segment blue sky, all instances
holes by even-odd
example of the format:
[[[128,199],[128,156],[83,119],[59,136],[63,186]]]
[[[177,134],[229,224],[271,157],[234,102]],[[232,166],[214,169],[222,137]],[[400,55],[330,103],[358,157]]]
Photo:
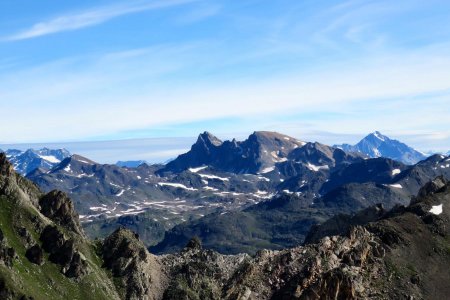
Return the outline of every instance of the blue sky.
[[[0,101],[3,113],[0,119],[0,144],[35,143],[56,143],[177,137],[193,137],[206,129],[223,138],[234,137],[243,138],[255,130],[275,130],[306,140],[317,140],[325,143],[352,142],[375,130],[404,141],[421,150],[450,151],[450,1],[355,1],[257,1],[253,0],[227,1],[178,0],[150,1],[17,1],[0,1]]]

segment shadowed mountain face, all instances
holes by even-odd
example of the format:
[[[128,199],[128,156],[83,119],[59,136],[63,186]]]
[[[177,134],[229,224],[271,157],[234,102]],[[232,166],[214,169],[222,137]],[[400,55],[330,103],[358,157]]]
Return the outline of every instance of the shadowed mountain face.
[[[344,144],[334,146],[340,148],[348,152],[359,152],[373,158],[378,157],[385,157],[393,159],[409,165],[414,164],[426,158],[424,154],[396,140],[391,139],[377,131],[368,135],[355,145]]]
[[[291,137],[274,132],[255,132],[249,136],[247,140],[240,142],[235,140],[223,142],[216,137],[206,131],[198,137],[197,141],[192,147],[190,151],[177,157],[176,159],[168,163],[166,167],[160,172],[179,172],[189,168],[198,167],[206,165],[211,166],[218,170],[236,173],[250,173],[255,174],[260,172],[265,173],[269,171],[274,167],[275,163],[285,161],[290,151],[296,148],[303,146],[304,142],[295,139]]]

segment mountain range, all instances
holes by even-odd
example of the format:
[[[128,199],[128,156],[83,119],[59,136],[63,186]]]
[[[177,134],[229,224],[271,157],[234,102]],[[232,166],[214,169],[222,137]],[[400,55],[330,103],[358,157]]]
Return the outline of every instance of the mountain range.
[[[406,164],[386,157],[370,158],[366,153],[349,151],[315,142],[306,142],[275,132],[255,132],[243,141],[222,141],[210,133],[203,132],[189,150],[166,164],[151,165],[139,162],[124,162],[117,164],[101,164],[79,155],[55,156],[55,164],[51,166],[39,166],[27,174],[27,178],[36,183],[45,193],[57,189],[70,195],[79,214],[81,223],[90,238],[105,237],[121,226],[131,229],[139,234],[143,242],[155,252],[160,253],[179,251],[192,236],[199,236],[203,241],[204,246],[227,254],[244,252],[255,253],[262,248],[277,249],[294,246],[303,242],[311,227],[321,223],[338,214],[351,214],[381,202],[387,210],[398,204],[408,205],[411,196],[415,195],[424,183],[440,175],[449,176],[448,156],[434,155],[416,164]],[[367,136],[369,140],[382,140],[386,143],[398,143],[377,132]],[[13,155],[9,156],[16,161],[15,167],[23,166],[28,156]],[[58,150],[42,149],[48,152],[27,151],[46,157]]]
[[[0,298],[5,299],[382,299],[446,299],[449,293],[450,263],[450,184],[445,177],[439,177],[425,183],[408,205],[396,205],[390,210],[382,210],[378,204],[350,216],[335,217],[313,228],[308,235],[308,244],[278,251],[262,250],[252,256],[245,254],[225,255],[203,248],[200,239],[190,239],[181,252],[160,256],[149,253],[138,235],[121,226],[103,240],[90,240],[86,238],[73,204],[67,194],[56,190],[46,193],[41,192],[33,183],[16,173],[4,154],[0,154]],[[285,205],[289,206],[290,198],[280,198]],[[267,202],[267,209],[274,205]],[[417,166],[414,172],[421,173]],[[436,158],[425,163],[435,162]]]
[[[368,135],[355,145],[343,144],[334,146],[349,152],[355,152],[362,153],[372,158],[379,157],[385,157],[402,162],[406,164],[414,164],[426,158],[426,155],[410,147],[403,143],[383,135],[380,132],[376,131]]]
[[[305,181],[302,189],[306,189],[310,192],[291,192],[287,190],[282,190],[274,197],[268,200],[238,211],[211,214],[199,219],[184,222],[167,231],[163,240],[158,244],[149,248],[156,253],[178,252],[190,237],[197,236],[202,240],[205,247],[224,253],[233,254],[244,252],[253,254],[263,248],[274,249],[281,249],[294,246],[302,243],[313,225],[319,224],[336,215],[343,214],[351,215],[362,209],[378,204],[382,205],[384,209],[389,209],[398,205],[407,205],[410,201],[411,197],[417,194],[421,186],[432,178],[442,175],[450,179],[450,157],[436,155],[413,166],[407,166],[389,159],[384,158],[368,159],[339,168],[330,173],[318,175],[324,177],[320,181],[312,179],[311,184]]]
[[[65,149],[53,149],[44,148],[40,149],[29,149],[25,151],[14,149],[10,149],[5,151],[6,155],[8,159],[13,165],[15,170],[21,174],[25,175],[34,170],[38,168],[45,170],[49,170],[58,164],[64,159],[70,156],[70,152]],[[4,152],[1,149],[0,152]]]
[[[81,223],[90,238],[103,238],[122,226],[137,232],[144,243],[154,251],[160,253],[179,251],[192,236],[197,235],[203,240],[204,246],[225,253],[254,253],[263,248],[280,249],[297,245],[303,242],[311,226],[321,223],[339,213],[351,214],[380,202],[388,209],[398,204],[406,205],[424,183],[439,175],[449,176],[447,157],[435,155],[415,165],[407,165],[385,157],[371,158],[361,152],[347,152],[341,149],[314,142],[307,142],[274,132],[255,132],[243,141],[222,141],[207,132],[201,134],[188,152],[163,165],[141,164],[137,167],[120,167],[116,165],[100,164],[79,155],[71,155],[49,170],[37,168],[26,176],[47,193],[55,189],[64,191],[73,199],[75,207],[80,214]]]

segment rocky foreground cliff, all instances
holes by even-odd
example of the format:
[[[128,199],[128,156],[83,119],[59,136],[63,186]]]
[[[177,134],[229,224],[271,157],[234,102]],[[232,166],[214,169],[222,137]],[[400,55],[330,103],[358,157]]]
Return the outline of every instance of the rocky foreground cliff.
[[[280,251],[261,251],[254,255],[224,255],[202,248],[200,240],[192,239],[181,253],[159,256],[150,254],[137,235],[127,229],[119,229],[103,241],[89,241],[83,233],[71,201],[64,193],[53,191],[47,194],[41,193],[34,184],[16,174],[4,155],[0,154],[0,299],[265,299],[446,299],[450,293],[450,245],[449,225],[450,184],[442,177],[424,186],[408,207],[398,206],[388,212],[375,208],[354,216],[344,216],[314,228],[307,245]]]

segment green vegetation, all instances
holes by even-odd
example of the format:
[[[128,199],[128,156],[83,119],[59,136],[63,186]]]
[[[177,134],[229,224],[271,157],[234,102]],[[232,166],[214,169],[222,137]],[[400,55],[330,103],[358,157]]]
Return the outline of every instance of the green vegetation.
[[[40,244],[39,237],[36,227],[41,226],[44,222],[39,214],[34,207],[24,204],[23,206],[17,199],[13,199],[4,196],[0,196],[0,228],[4,235],[7,246],[14,249],[17,257],[14,261],[11,269],[0,263],[0,276],[3,280],[7,289],[14,292],[17,296],[21,295],[32,296],[36,299],[109,299],[117,298],[114,289],[106,273],[101,267],[101,260],[95,253],[93,246],[84,241],[80,241],[80,250],[86,258],[89,266],[90,272],[79,281],[68,278],[61,273],[61,266],[48,261],[48,253],[44,253],[44,259],[45,263],[41,266],[31,263],[25,256],[26,248],[26,244],[16,232],[17,228],[25,228],[30,234],[35,243]]]

